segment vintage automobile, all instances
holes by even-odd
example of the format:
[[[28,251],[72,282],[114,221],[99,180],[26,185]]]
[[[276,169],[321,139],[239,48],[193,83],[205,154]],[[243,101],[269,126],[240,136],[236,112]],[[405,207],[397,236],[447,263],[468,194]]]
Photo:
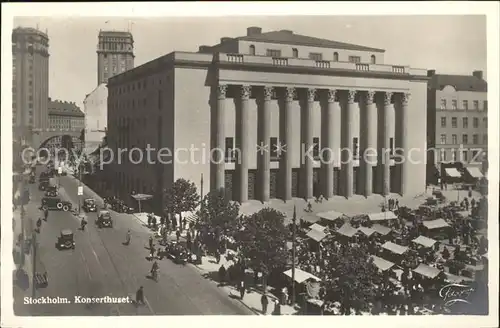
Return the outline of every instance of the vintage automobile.
[[[171,259],[174,263],[181,264],[186,264],[188,261],[190,257],[189,251],[181,244],[177,242],[173,241],[169,243],[168,243],[165,249],[166,256]]]
[[[57,197],[58,195],[58,191],[56,186],[55,186],[50,185],[45,188],[45,196],[48,197]]]
[[[85,199],[83,205],[83,210],[86,212],[96,212],[97,210],[97,208],[96,203],[94,199],[88,198],[90,199]]]
[[[110,229],[113,225],[113,222],[111,217],[111,213],[109,211],[105,210],[101,210],[98,215],[98,216],[96,220],[96,225],[100,228],[106,227],[110,227]]]
[[[72,205],[70,202],[61,200],[60,198],[54,198],[44,197],[41,202],[41,206],[44,211],[45,209],[52,210],[59,210],[68,211],[72,209]]]
[[[56,244],[56,248],[60,250],[65,249],[75,249],[75,245],[73,232],[69,229],[65,229],[61,230],[60,235]]]

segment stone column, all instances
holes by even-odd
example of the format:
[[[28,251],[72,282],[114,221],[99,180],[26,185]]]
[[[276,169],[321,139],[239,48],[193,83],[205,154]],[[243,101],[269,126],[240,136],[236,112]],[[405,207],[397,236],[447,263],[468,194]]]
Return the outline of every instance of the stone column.
[[[325,117],[322,116],[322,123],[321,125],[324,130],[322,134],[322,148],[327,150],[322,152],[323,156],[322,165],[322,171],[323,175],[322,182],[324,189],[323,193],[325,198],[330,199],[333,195],[333,180],[334,162],[339,159],[334,154],[341,148],[337,144],[340,140],[340,125],[341,113],[339,104],[335,102],[336,98],[336,89],[329,89],[326,93],[324,104],[327,107],[321,112],[325,114]]]
[[[390,191],[390,150],[389,152],[390,144],[390,112],[391,108],[392,92],[386,92],[384,99],[383,124],[384,129],[383,134],[383,145],[382,150],[383,152],[381,157],[382,159],[383,195],[389,195]]]
[[[410,99],[410,93],[404,93],[401,97],[401,136],[401,152],[403,156],[404,160],[400,165],[400,170],[401,184],[400,191],[401,195],[407,194],[407,183],[409,172],[408,167],[409,169],[408,157],[407,159],[409,149],[407,137],[406,132],[408,129],[409,122],[408,119],[408,103]]]
[[[352,119],[353,121],[352,112],[354,111],[356,90],[348,90],[347,109],[346,107],[345,132],[346,148],[349,151],[343,151],[343,160],[342,169],[344,177],[344,195],[347,199],[353,196],[353,142]]]
[[[303,126],[302,142],[301,147],[304,147],[305,152],[303,153],[301,150],[301,154],[307,154],[308,150],[313,146],[313,106],[315,98],[316,93],[316,89],[307,89],[307,98],[305,102],[305,105],[302,110],[304,111],[303,116],[304,121],[302,122]],[[303,188],[303,196],[305,199],[309,199],[313,198],[313,162],[312,153],[308,153],[312,156],[303,156],[306,158],[301,158],[302,172],[302,178],[303,184],[301,188]]]
[[[265,86],[263,90],[263,97],[258,116],[259,134],[258,142],[260,151],[257,152],[258,160],[258,167],[260,187],[260,199],[264,202],[269,201],[270,197],[270,157],[271,147],[270,143],[271,129],[271,103],[273,88],[271,87]]]
[[[374,155],[376,150],[377,136],[377,132],[372,123],[376,120],[377,110],[376,104],[374,102],[375,91],[368,91],[366,94],[366,111],[365,115],[366,119],[366,124],[365,131],[363,132],[366,136],[366,148],[362,155],[362,162],[361,162],[364,167],[365,188],[365,196],[367,197],[372,195],[373,191],[373,166],[376,161],[376,155]]]
[[[225,101],[226,97],[227,85],[217,85],[217,100],[216,123],[216,146],[217,150],[215,153],[217,158],[215,160],[216,171],[215,182],[215,187],[218,189],[225,187]]]
[[[239,130],[240,138],[240,145],[238,163],[237,167],[239,172],[239,197],[240,203],[246,202],[248,199],[248,179],[249,155],[248,138],[249,130],[248,132],[249,118],[249,101],[251,93],[251,87],[248,85],[243,85],[241,88],[241,102],[240,125],[239,123],[240,131]]]
[[[283,200],[288,200],[292,199],[292,153],[293,149],[292,140],[293,129],[292,124],[292,120],[293,114],[292,109],[292,104],[295,94],[295,88],[291,87],[287,87],[285,90],[284,105],[284,126],[282,140],[282,152],[280,156],[280,167],[282,182]]]

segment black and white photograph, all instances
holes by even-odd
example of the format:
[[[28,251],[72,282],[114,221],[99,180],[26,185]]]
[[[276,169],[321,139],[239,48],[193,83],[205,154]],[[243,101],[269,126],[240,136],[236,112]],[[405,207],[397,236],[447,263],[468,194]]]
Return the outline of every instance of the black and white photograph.
[[[398,14],[382,12],[382,3],[342,3],[336,13],[334,3],[253,2],[229,5],[198,2],[197,14],[189,14],[190,4],[155,5],[98,3],[76,4],[2,4],[2,56],[2,326],[32,327],[48,319],[74,320],[75,325],[147,324],[142,320],[170,316],[219,316],[246,316],[226,325],[299,325],[288,316],[315,318],[319,324],[337,325],[344,318],[357,319],[420,316],[439,326],[495,327],[498,323],[498,3],[393,3]],[[410,326],[425,322],[408,318],[398,323]],[[72,325],[71,321],[51,321],[49,327]],[[108,321],[90,324],[83,320],[104,318]],[[267,316],[281,316],[282,324]],[[288,15],[287,4],[296,9]]]

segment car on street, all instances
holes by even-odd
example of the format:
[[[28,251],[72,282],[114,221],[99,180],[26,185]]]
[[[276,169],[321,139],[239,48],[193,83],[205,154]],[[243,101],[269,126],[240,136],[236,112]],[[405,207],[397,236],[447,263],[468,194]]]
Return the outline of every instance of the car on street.
[[[100,228],[107,227],[111,228],[113,226],[113,222],[110,211],[105,210],[101,210],[99,213],[95,223]]]
[[[57,197],[58,195],[58,191],[56,186],[49,185],[49,186],[45,188],[45,196],[48,197]]]
[[[175,263],[180,264],[186,264],[188,261],[190,257],[189,251],[181,244],[177,242],[173,241],[166,244],[168,245],[165,248],[165,255],[169,258]]]
[[[68,249],[75,249],[75,245],[73,231],[69,229],[63,229],[61,231],[56,244],[56,248],[59,250]]]
[[[97,210],[97,208],[96,203],[94,199],[88,198],[89,199],[85,199],[83,205],[83,210],[86,212],[96,212]]]
[[[70,202],[61,200],[61,199],[56,197],[54,198],[48,197],[44,197],[41,202],[42,208],[43,210],[47,209],[48,210],[57,210],[68,211],[72,209],[72,205]]]

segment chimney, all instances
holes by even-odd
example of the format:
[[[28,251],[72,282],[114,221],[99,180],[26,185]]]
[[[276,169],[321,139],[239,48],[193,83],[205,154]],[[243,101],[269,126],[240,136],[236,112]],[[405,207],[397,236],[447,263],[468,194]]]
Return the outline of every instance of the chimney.
[[[232,38],[228,37],[223,37],[220,39],[220,43],[222,43],[232,40]]]
[[[483,78],[483,71],[473,71],[472,75],[477,78],[482,80]]]
[[[262,28],[258,27],[248,27],[247,30],[247,36],[251,36],[260,35],[262,32]]]
[[[427,73],[427,77],[431,77],[435,75],[436,71],[434,70],[428,70]]]

